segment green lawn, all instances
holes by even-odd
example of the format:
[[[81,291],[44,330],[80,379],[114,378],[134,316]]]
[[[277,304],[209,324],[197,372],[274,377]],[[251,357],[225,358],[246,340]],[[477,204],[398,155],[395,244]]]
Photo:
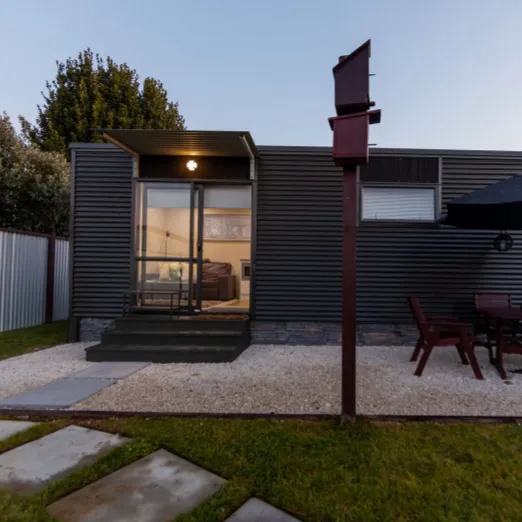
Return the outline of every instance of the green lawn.
[[[126,435],[133,438],[128,445],[114,450],[94,464],[61,481],[35,497],[24,499],[3,492],[0,496],[1,520],[16,522],[33,522],[54,520],[45,512],[45,506],[79,488],[162,446],[226,478],[230,481],[219,493],[192,512],[177,518],[177,522],[221,522],[248,498],[255,495],[307,521],[416,521],[520,521],[522,516],[522,428],[517,425],[492,425],[411,423],[401,424],[360,422],[342,427],[333,421],[307,422],[300,421],[195,419],[167,418],[159,419],[115,419],[83,422],[85,426]],[[19,437],[0,446],[0,452],[25,440]],[[56,429],[59,424],[45,425],[38,430]]]
[[[46,325],[42,325],[34,327],[8,331],[0,333],[0,360],[30,352],[66,342],[67,334],[67,321],[61,321]]]

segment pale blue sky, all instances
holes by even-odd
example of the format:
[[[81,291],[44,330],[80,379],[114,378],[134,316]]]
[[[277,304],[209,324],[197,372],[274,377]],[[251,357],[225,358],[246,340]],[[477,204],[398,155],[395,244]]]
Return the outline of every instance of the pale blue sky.
[[[178,100],[189,129],[250,130],[257,144],[326,145],[332,143],[327,118],[334,115],[332,69],[339,55],[349,53],[367,39],[372,38],[371,95],[383,112],[382,124],[372,127],[371,140],[380,146],[522,150],[522,0],[236,0],[90,0],[85,2],[54,0],[0,0],[0,111],[5,110],[14,119],[21,113],[33,121],[45,82],[54,78],[56,58],[62,61],[90,45],[94,51],[136,68],[141,77],[154,76],[162,80],[172,100]]]

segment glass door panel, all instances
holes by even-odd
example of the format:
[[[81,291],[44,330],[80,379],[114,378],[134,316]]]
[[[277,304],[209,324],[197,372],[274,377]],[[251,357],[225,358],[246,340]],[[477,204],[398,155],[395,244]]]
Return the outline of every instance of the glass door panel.
[[[201,223],[202,252],[201,257],[204,261],[202,272],[202,310],[211,313],[247,313],[250,309],[250,272],[252,209],[252,195],[250,186],[215,185],[205,185],[204,198],[199,204],[202,208]]]
[[[198,305],[196,298],[198,286],[197,267],[198,194],[198,188],[190,183],[163,183],[139,182],[137,209],[138,213],[137,235],[135,239],[137,276],[137,306],[167,308],[182,311],[193,311]]]

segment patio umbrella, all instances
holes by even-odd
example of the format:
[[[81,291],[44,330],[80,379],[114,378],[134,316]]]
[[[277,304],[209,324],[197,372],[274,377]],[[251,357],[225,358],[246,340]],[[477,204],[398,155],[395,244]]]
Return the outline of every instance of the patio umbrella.
[[[439,223],[461,228],[490,230],[522,230],[522,176],[516,175],[512,177],[459,197],[447,204],[448,211],[447,216]]]
[[[522,230],[522,175],[516,175],[510,178],[493,184],[460,197],[447,204],[448,214],[438,222],[445,225],[469,229],[492,230],[504,231],[495,239],[495,247],[499,250],[507,250],[512,246],[513,240],[505,231],[510,230]]]

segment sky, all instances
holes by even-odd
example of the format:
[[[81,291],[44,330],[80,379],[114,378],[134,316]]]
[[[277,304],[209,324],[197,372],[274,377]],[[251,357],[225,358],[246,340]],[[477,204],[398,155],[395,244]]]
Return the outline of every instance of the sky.
[[[54,0],[0,0],[0,111],[6,111],[14,121],[21,114],[34,122],[46,81],[54,79],[56,71],[55,60],[64,61],[87,47],[103,56],[109,56],[136,69],[141,78],[152,76],[162,81],[172,100],[177,102],[190,130],[248,130],[258,145],[331,145],[332,137],[327,118],[335,115],[332,68],[340,55],[347,54],[371,37],[372,46],[370,94],[382,112],[382,124],[371,126],[370,141],[380,147],[522,150],[522,51],[522,0],[183,0],[90,0],[86,2]]]

